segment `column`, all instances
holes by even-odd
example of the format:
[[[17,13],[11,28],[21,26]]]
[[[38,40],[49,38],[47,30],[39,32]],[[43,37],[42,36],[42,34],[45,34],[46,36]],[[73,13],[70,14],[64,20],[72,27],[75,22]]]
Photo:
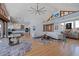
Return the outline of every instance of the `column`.
[[[73,21],[73,29],[75,29],[75,21]]]
[[[3,22],[1,21],[0,20],[1,24],[1,38],[3,38]]]
[[[6,37],[7,37],[8,33],[8,23],[7,22],[3,22],[3,38]]]
[[[9,36],[8,35],[8,23],[7,22],[3,22],[6,23],[4,25],[5,29],[4,34],[5,32],[5,37]]]
[[[5,22],[3,22],[3,39],[5,36]]]
[[[8,33],[8,23],[6,22],[4,22],[4,37],[7,37]]]

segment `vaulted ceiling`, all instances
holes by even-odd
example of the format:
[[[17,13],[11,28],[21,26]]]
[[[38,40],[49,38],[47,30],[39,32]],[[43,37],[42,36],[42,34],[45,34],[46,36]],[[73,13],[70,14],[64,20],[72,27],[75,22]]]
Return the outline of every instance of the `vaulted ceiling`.
[[[37,19],[38,20],[47,20],[47,19],[52,13],[62,10],[70,10],[71,11],[72,10],[77,11],[75,10],[79,10],[79,4],[75,3],[76,4],[72,3],[73,4],[69,3],[65,4],[67,3],[63,4],[65,3],[41,3],[39,4],[39,8],[44,7],[45,7],[45,10],[47,10],[45,14],[37,15],[33,14],[29,14],[31,13],[27,10],[30,10],[30,7],[32,7],[36,8],[36,3],[5,3],[6,8],[10,16],[12,17],[17,21],[25,23],[31,22],[29,21]],[[17,20],[16,19],[17,17]],[[19,19],[20,19],[20,20],[19,21]]]

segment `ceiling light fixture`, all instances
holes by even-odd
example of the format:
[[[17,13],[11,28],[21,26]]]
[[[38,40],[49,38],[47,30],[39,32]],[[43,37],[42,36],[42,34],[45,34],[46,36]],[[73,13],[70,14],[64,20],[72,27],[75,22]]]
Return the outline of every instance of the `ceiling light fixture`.
[[[38,15],[45,14],[46,10],[45,11],[45,7],[39,8],[39,3],[37,3],[36,6],[36,8],[30,7],[30,10],[29,10],[31,13],[32,14]]]

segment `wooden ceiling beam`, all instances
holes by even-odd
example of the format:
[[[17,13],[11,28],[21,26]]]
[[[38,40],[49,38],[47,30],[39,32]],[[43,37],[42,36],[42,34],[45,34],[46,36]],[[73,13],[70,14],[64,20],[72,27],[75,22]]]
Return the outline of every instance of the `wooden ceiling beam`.
[[[9,21],[7,17],[1,14],[0,15],[0,20],[7,22]]]
[[[8,22],[9,21],[8,17],[9,15],[4,4],[2,3],[0,3],[0,20]]]

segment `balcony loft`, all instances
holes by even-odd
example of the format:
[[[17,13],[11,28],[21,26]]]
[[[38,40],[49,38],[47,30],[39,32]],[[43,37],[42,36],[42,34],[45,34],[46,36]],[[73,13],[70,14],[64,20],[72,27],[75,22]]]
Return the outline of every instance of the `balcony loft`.
[[[55,18],[50,20],[50,22],[57,23],[59,23],[69,21],[79,20],[79,11],[68,15],[67,15],[60,17]]]

